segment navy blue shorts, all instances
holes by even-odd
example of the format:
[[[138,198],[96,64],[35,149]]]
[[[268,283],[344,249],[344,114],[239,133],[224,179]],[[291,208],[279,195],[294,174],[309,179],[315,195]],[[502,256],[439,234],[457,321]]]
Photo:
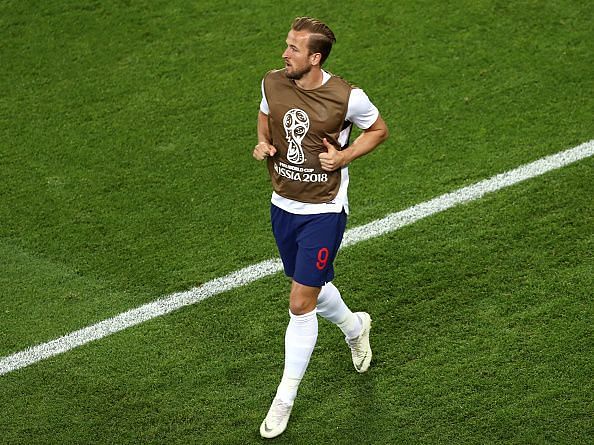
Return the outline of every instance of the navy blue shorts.
[[[313,287],[320,287],[334,279],[334,272],[333,263],[342,240],[346,225],[347,217],[346,213],[328,213],[312,215],[298,215],[287,212],[271,204],[271,215],[272,229],[283,264],[286,275],[300,284]]]

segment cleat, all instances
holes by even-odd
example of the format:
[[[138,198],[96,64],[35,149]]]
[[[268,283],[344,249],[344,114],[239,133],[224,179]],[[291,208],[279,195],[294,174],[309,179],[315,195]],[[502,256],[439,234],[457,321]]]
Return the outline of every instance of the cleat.
[[[263,438],[274,438],[281,434],[285,431],[291,412],[292,406],[279,399],[275,398],[272,403],[267,415],[260,427],[260,433]]]
[[[353,364],[357,372],[362,373],[368,370],[372,357],[372,351],[370,346],[369,337],[371,326],[371,318],[369,314],[365,312],[358,312],[354,314],[360,318],[362,326],[362,329],[358,337],[352,338],[353,339],[345,338],[345,339],[351,350]]]

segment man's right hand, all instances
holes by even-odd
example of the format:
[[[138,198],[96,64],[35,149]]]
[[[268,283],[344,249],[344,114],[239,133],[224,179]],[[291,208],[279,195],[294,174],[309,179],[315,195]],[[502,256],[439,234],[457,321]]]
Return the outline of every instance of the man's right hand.
[[[261,161],[268,157],[271,157],[275,155],[277,150],[274,146],[266,142],[259,142],[255,147],[253,153],[253,157],[258,160]]]

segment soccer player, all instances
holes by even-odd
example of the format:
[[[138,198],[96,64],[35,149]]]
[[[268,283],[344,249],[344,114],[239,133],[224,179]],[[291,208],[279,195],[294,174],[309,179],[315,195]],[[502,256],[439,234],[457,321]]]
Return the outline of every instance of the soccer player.
[[[285,274],[292,279],[289,300],[289,321],[285,336],[285,362],[283,375],[268,413],[260,427],[261,436],[272,439],[285,431],[300,382],[307,368],[318,334],[318,315],[334,323],[341,329],[350,348],[354,367],[360,373],[367,371],[372,357],[369,339],[372,318],[365,312],[351,312],[332,282],[334,275],[333,263],[343,237],[349,210],[347,192],[349,181],[348,166],[350,162],[370,152],[387,138],[388,130],[377,109],[362,90],[321,68],[336,40],[329,27],[317,19],[302,17],[294,19],[286,40],[286,48],[282,56],[285,68],[268,72],[262,82],[262,97],[257,124],[258,143],[253,150],[254,159],[266,160],[273,187],[271,214],[272,229],[284,267]],[[349,146],[350,134],[353,124],[363,131]]]

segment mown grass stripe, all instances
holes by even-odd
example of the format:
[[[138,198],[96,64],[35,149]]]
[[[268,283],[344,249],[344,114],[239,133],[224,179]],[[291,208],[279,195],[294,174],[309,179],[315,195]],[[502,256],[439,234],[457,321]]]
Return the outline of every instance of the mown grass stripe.
[[[201,286],[183,292],[175,293],[45,343],[34,346],[0,359],[0,376],[60,354],[152,319],[172,312],[182,307],[196,303],[223,292],[246,285],[282,270],[281,259],[270,259],[247,267],[222,277],[210,281]],[[551,155],[509,171],[416,205],[404,210],[390,214],[386,217],[349,230],[345,233],[343,247],[348,246],[392,232],[400,228],[432,215],[464,203],[476,200],[488,193],[494,192],[526,180],[560,168],[594,155],[594,139],[573,148]]]

